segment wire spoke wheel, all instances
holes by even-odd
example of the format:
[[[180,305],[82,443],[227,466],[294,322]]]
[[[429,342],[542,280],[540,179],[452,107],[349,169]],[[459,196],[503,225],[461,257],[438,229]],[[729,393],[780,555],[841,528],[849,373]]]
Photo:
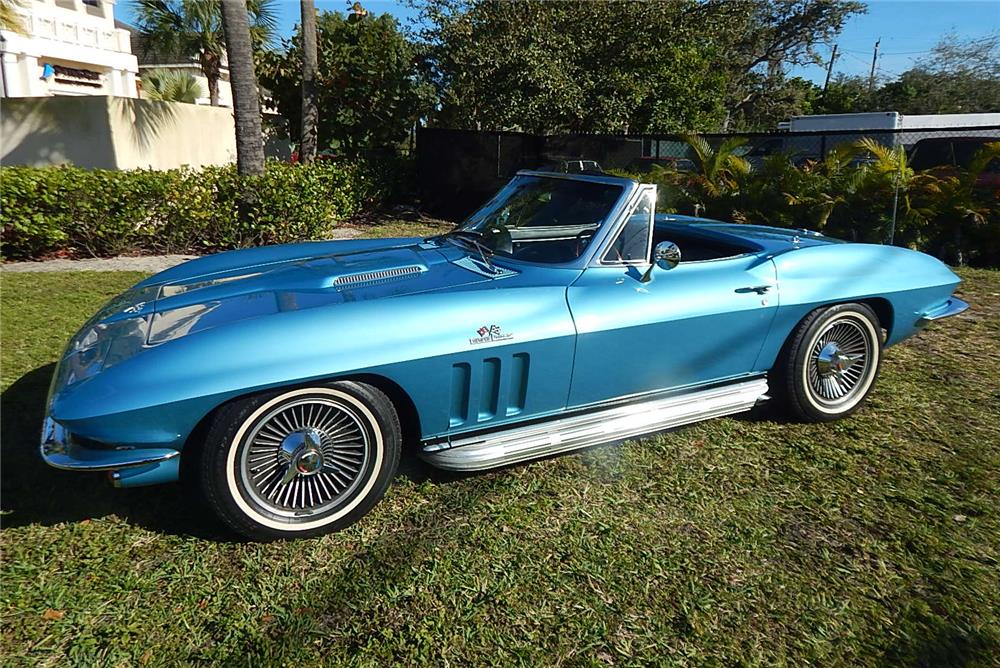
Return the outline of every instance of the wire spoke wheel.
[[[874,365],[877,361],[876,342],[873,337],[873,330],[854,317],[844,317],[830,321],[813,339],[806,365],[808,389],[815,401],[826,407],[835,408],[856,402],[859,394],[863,394],[868,388]]]
[[[349,405],[334,398],[311,396],[279,405],[257,419],[242,441],[237,459],[238,474],[241,486],[250,500],[262,510],[290,521],[310,518],[334,510],[350,496],[364,478],[370,455],[370,434],[365,423]]]

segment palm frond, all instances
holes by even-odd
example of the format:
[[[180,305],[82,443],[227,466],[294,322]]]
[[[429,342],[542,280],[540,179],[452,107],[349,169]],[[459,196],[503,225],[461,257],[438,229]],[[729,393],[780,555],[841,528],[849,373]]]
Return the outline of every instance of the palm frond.
[[[197,99],[204,96],[201,85],[194,76],[188,73],[162,69],[155,69],[144,73],[142,79],[144,97],[157,101],[195,103]]]
[[[28,33],[24,15],[17,10],[24,6],[20,0],[0,0],[0,29],[5,30],[26,36]]]

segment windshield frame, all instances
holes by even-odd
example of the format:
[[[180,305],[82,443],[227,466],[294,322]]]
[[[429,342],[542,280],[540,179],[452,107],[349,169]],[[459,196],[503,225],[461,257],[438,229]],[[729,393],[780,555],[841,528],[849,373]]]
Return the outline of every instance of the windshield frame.
[[[499,197],[520,179],[527,177],[589,182],[620,187],[622,192],[613,204],[584,251],[580,256],[570,261],[557,263],[531,261],[496,252],[489,257],[491,262],[511,263],[536,267],[565,268],[584,268],[590,265],[593,260],[608,241],[616,235],[619,224],[640,185],[632,179],[612,176],[572,174],[527,170],[521,170],[492,197],[465,219],[454,231],[466,230],[479,232],[473,228],[467,227],[479,212],[493,205]],[[471,253],[476,253],[467,245],[450,237],[448,233],[441,238]]]

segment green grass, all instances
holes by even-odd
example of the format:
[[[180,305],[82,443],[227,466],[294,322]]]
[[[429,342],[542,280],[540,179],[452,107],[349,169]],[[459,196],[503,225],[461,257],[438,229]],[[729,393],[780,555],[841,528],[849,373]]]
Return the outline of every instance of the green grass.
[[[50,367],[67,337],[105,300],[141,277],[134,274],[4,274],[2,301],[2,545],[0,654],[7,665],[143,665],[209,663],[248,665],[635,665],[996,665],[1000,654],[1000,382],[1000,272],[968,270],[961,292],[974,309],[890,350],[873,401],[855,417],[830,425],[792,425],[773,415],[711,421],[666,435],[473,476],[451,477],[429,471],[409,458],[385,500],[362,522],[341,533],[317,539],[264,545],[235,542],[209,519],[186,485],[114,491],[100,477],[49,471],[34,454]]]

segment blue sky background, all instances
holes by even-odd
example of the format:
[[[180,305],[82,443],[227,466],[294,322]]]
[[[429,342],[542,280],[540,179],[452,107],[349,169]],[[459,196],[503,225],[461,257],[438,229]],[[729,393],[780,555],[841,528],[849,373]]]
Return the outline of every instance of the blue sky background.
[[[869,0],[868,13],[851,19],[837,40],[840,51],[834,71],[854,75],[868,75],[875,41],[881,37],[880,54],[877,70],[880,76],[891,78],[910,68],[915,60],[927,55],[931,48],[945,35],[953,33],[964,39],[984,36],[1000,29],[1000,0]],[[372,14],[391,13],[404,24],[415,17],[415,12],[404,4],[385,0],[371,0],[362,3]],[[285,37],[292,33],[299,18],[299,0],[279,0],[279,33]],[[804,67],[791,73],[821,83],[825,74],[825,65]],[[344,11],[348,3],[344,1],[317,0],[317,10],[322,11]],[[130,0],[121,0],[115,11],[119,19],[131,22]],[[821,55],[828,60],[832,44],[819,50]]]

